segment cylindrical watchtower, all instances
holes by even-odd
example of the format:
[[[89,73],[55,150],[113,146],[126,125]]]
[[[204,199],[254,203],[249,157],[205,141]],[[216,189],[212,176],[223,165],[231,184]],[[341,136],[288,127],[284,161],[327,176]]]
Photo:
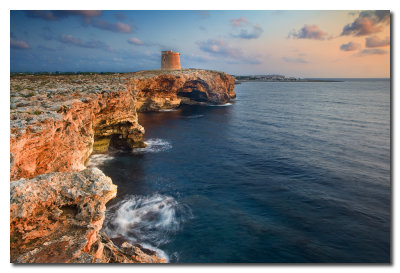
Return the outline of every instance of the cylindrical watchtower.
[[[162,51],[161,60],[161,69],[164,70],[179,70],[181,69],[180,58],[180,53],[176,52],[173,52],[169,50],[170,51]]]

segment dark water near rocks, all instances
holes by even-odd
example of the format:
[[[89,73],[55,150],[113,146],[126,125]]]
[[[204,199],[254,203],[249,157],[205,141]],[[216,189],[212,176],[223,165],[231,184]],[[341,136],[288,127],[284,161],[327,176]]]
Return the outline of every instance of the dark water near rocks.
[[[109,175],[118,186],[118,197],[110,202],[108,207],[106,232],[111,236],[140,242],[151,248],[162,250],[171,262],[187,263],[220,262],[265,262],[283,263],[290,262],[390,262],[391,187],[390,182],[390,80],[348,80],[344,82],[318,83],[280,83],[250,82],[236,86],[237,100],[230,105],[216,107],[210,106],[192,106],[169,112],[140,114],[140,122],[146,129],[146,140],[150,146],[130,153],[122,153],[95,157],[92,162]]]

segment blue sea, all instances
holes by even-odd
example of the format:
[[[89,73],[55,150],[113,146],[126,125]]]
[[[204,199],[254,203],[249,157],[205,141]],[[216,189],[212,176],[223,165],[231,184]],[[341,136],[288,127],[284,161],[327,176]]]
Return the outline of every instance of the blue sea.
[[[149,146],[129,152],[111,152],[106,155],[94,155],[89,164],[103,170],[118,186],[118,196],[107,204],[105,232],[116,241],[123,239],[152,249],[172,263],[389,263],[391,259],[391,172],[390,81],[386,79],[344,79],[344,82],[249,82],[234,86],[238,97],[233,102],[220,106],[185,106],[173,111],[140,114],[139,121],[146,128],[145,141]]]

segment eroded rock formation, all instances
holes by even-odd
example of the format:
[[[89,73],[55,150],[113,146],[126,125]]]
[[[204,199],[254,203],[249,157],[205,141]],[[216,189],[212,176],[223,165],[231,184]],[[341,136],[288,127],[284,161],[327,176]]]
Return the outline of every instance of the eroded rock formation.
[[[100,263],[117,262],[131,263],[140,262],[160,263],[166,260],[157,257],[153,251],[145,249],[139,246],[133,246],[128,243],[123,243],[121,247],[117,247],[104,233],[100,233],[105,217],[106,203],[117,195],[117,187],[112,182],[110,178],[106,176],[97,168],[91,168],[78,172],[56,173],[39,175],[32,179],[22,179],[11,182],[10,214],[11,222],[11,262],[24,263],[89,263],[96,262]]]
[[[217,104],[225,103],[235,97],[234,88],[234,79],[224,73],[199,70],[185,70],[181,71],[148,71],[126,74],[97,75],[41,76],[17,76],[11,78],[10,105],[10,125],[11,129],[10,142],[10,168],[11,186],[10,211],[11,261],[19,263],[72,263],[107,262],[130,263],[134,262],[157,263],[166,261],[158,257],[154,251],[124,242],[118,247],[101,230],[103,223],[106,203],[116,195],[116,186],[98,169],[85,169],[85,164],[90,154],[106,152],[112,146],[119,148],[128,148],[143,147],[144,128],[138,123],[137,110],[146,111],[174,108],[182,104],[212,103]]]
[[[157,70],[137,72],[132,75],[129,79],[129,84],[133,90],[137,93],[137,110],[143,112],[175,108],[182,104],[200,104],[204,103],[217,104],[222,104],[228,102],[237,96],[234,91],[234,86],[235,82],[233,77],[225,73],[212,71],[191,69],[176,71],[167,71]]]
[[[31,178],[39,174],[64,171],[78,171],[85,168],[85,162],[92,152],[106,152],[111,140],[115,139],[116,145],[134,147],[143,146],[142,137],[144,133],[144,128],[138,124],[134,95],[121,80],[114,80],[103,77],[90,79],[90,80],[76,76],[47,76],[39,80],[33,77],[20,79],[16,78],[11,79],[11,132],[11,181],[20,178]],[[25,83],[27,89],[19,91],[14,90]]]

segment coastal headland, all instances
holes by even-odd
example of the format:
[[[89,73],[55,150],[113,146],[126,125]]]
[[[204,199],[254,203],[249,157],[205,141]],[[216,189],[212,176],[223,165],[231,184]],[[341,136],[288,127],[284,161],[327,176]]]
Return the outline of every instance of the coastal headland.
[[[279,75],[273,74],[271,75],[258,75],[238,76],[234,76],[235,78],[235,84],[239,84],[243,82],[342,82],[342,80],[334,79],[319,79],[305,78],[291,77],[287,77],[283,75]]]
[[[160,70],[143,71],[132,73],[73,75],[12,75],[10,81],[10,225],[11,262],[16,263],[161,263],[166,261],[155,252],[138,244],[132,245],[128,242],[118,243],[112,242],[102,230],[107,202],[117,195],[117,186],[97,168],[86,168],[89,156],[96,153],[106,153],[110,147],[118,149],[131,149],[144,146],[143,137],[145,130],[139,123],[137,112],[157,111],[176,108],[183,104],[225,104],[237,96],[234,91],[235,79],[222,72],[192,69],[166,71]]]

